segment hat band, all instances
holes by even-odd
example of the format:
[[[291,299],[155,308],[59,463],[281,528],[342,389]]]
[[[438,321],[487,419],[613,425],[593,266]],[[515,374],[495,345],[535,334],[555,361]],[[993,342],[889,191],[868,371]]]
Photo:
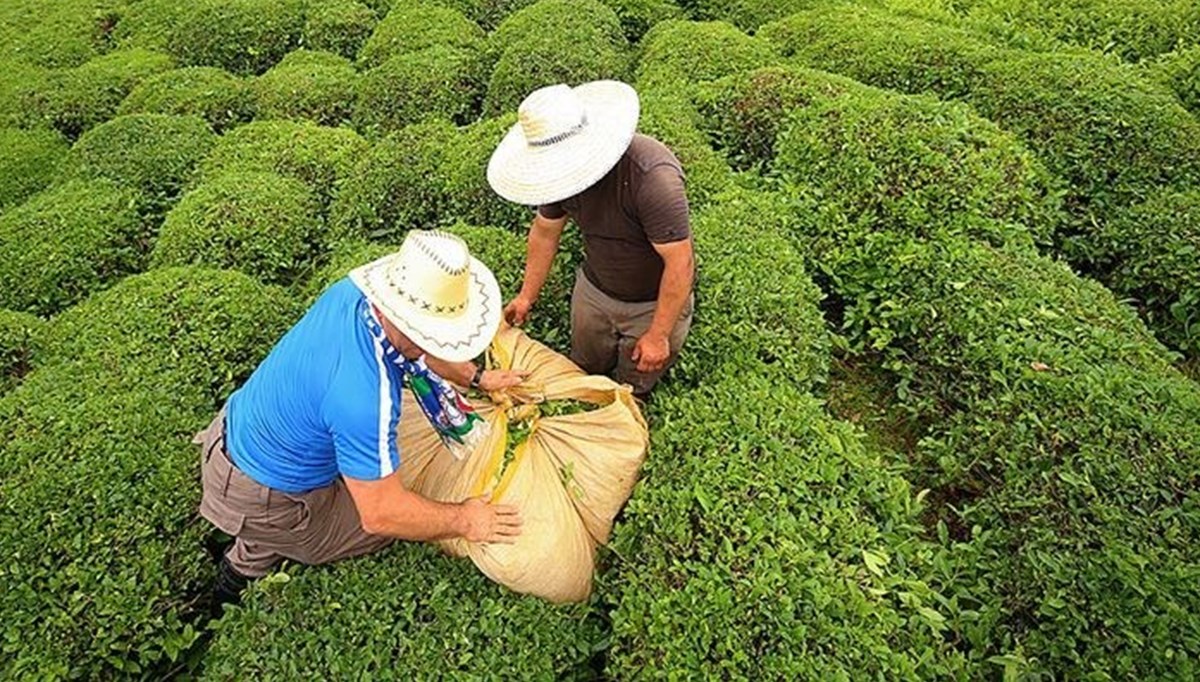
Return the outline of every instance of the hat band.
[[[534,141],[528,141],[528,145],[534,147],[542,147],[554,145],[578,134],[585,128],[588,122],[586,112],[581,117],[579,123],[567,130],[549,137]]]

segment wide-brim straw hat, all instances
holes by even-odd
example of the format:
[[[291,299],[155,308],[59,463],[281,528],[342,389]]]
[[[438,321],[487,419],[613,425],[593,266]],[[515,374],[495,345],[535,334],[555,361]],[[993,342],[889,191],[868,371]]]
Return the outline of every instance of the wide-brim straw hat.
[[[458,236],[435,230],[411,230],[397,252],[357,268],[350,273],[350,278],[391,323],[429,355],[452,362],[470,360],[483,352],[493,339],[501,320],[502,302],[499,287],[493,274],[483,263],[471,256],[465,243]]]
[[[525,205],[538,205],[557,202],[573,196],[592,186],[614,167],[630,145],[638,122],[639,102],[636,90],[620,81],[603,80],[583,84],[574,88],[561,84],[538,89],[525,98],[518,110],[518,121],[495,149],[488,164],[487,177],[492,188],[505,199]]]

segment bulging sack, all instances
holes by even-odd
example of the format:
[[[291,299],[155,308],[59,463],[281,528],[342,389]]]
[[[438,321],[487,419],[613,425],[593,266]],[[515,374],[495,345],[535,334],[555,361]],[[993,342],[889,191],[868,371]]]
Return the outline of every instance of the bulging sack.
[[[514,590],[558,602],[583,601],[591,592],[596,547],[608,541],[614,517],[631,493],[648,446],[648,429],[629,388],[604,377],[587,375],[565,357],[531,339],[520,330],[505,326],[499,331],[488,352],[489,368],[529,370],[530,376],[519,386],[470,401],[490,427],[487,438],[462,459],[455,459],[426,420],[408,418],[420,412],[406,390],[399,433],[402,457],[400,474],[406,487],[436,501],[454,502],[491,492],[493,503],[518,505],[523,515],[523,531],[513,545],[471,543],[460,538],[437,543],[454,556],[468,556],[489,578]]]

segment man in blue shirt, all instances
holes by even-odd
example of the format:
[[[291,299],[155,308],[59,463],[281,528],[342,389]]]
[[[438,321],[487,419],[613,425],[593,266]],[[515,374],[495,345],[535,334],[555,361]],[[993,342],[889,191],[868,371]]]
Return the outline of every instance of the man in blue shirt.
[[[484,370],[470,361],[486,348],[498,328],[502,305],[494,275],[453,235],[436,231],[412,231],[396,253],[359,268],[327,290],[275,347],[196,441],[202,448],[202,516],[236,539],[221,559],[216,598],[218,604],[236,599],[248,579],[264,575],[283,558],[315,565],[375,551],[397,538],[422,541],[459,537],[476,542],[511,543],[522,527],[519,511],[510,505],[492,505],[485,496],[447,505],[405,490],[397,473],[402,455],[396,442],[403,385],[421,388],[417,404],[447,441],[467,435],[477,421],[467,405],[443,379],[491,391],[521,383],[524,372]]]

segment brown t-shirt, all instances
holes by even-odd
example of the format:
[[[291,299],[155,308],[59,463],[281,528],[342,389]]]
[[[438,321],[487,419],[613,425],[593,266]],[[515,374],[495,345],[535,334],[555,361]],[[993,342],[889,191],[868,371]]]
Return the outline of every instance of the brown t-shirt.
[[[621,301],[640,302],[657,300],[664,265],[651,243],[669,243],[691,238],[688,206],[681,167],[675,156],[665,145],[650,137],[636,133],[629,148],[614,168],[598,182],[579,194],[557,203],[539,206],[538,210],[545,218],[556,219],[569,215],[579,226],[583,237],[586,257],[583,270],[589,281],[606,294]]]

